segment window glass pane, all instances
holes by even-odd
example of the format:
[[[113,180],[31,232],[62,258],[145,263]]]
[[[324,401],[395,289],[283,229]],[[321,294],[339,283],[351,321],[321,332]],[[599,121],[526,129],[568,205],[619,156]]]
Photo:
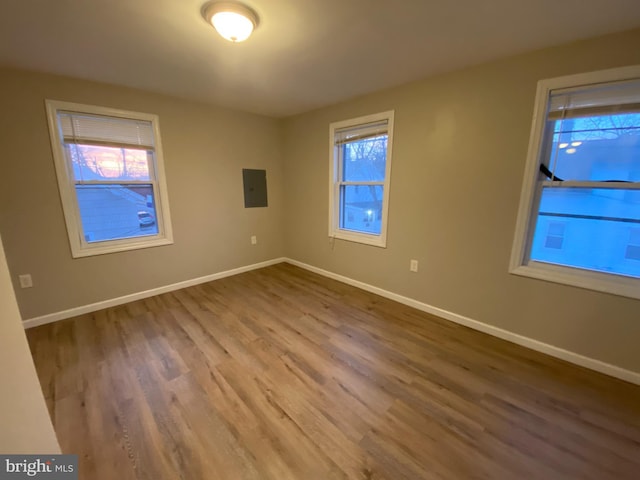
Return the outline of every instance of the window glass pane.
[[[139,185],[76,185],[76,190],[83,232],[85,239],[88,243],[153,235],[158,235],[158,227],[156,219],[155,204],[153,189],[151,185]]]
[[[348,186],[342,185],[340,195],[340,228],[344,229],[373,234],[381,234],[381,229],[382,210],[383,194],[383,187],[376,185],[368,185]]]
[[[139,180],[144,181],[150,180],[149,167],[149,152],[143,149],[125,148],[88,145],[65,144],[68,157],[72,163],[74,178],[77,181],[108,180],[123,181]]]
[[[338,147],[342,149],[343,167],[343,181],[378,181],[383,182],[385,178],[386,162],[386,156],[388,135],[382,135],[374,137],[346,143]]]
[[[640,226],[640,190],[571,188],[543,188],[535,231],[531,247],[531,260],[611,273],[640,277],[640,258],[635,255],[634,243],[635,233]]]
[[[597,181],[617,180],[622,181],[640,181],[640,114],[636,113],[602,115],[562,119],[553,122],[553,138],[549,160],[547,164],[556,176],[564,180]]]

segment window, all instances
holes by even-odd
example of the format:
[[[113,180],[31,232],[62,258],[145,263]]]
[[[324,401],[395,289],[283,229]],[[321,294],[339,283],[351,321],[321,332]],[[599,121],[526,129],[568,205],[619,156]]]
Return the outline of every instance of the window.
[[[387,220],[394,111],[382,113],[330,124],[331,153],[330,158],[330,202],[329,235],[333,237],[382,247],[386,247]]]
[[[640,261],[640,228],[633,228],[630,233],[629,237],[629,241],[626,248],[625,254],[625,258]]]
[[[52,145],[61,198],[73,257],[81,257],[173,243],[157,116],[153,115],[47,100],[46,104]]]
[[[527,165],[511,262],[512,273],[633,297],[640,298],[640,143],[640,66],[546,80],[539,82]]]
[[[564,238],[564,234],[565,222],[550,222],[548,228],[547,234],[545,242],[545,248],[562,249]]]

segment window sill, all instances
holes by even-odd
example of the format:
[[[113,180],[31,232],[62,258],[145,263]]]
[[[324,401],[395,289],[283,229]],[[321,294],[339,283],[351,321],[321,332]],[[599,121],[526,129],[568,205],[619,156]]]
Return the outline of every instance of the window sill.
[[[145,240],[119,242],[110,242],[107,244],[96,244],[84,246],[79,246],[73,249],[72,254],[73,258],[79,258],[113,253],[148,248],[160,246],[169,245],[174,243],[171,238],[163,237]]]
[[[511,274],[528,277],[551,282],[622,296],[636,299],[640,299],[640,279],[618,275],[597,272],[536,262],[531,262],[530,264],[518,266],[509,270]]]
[[[383,235],[372,235],[350,231],[342,230],[336,230],[330,233],[330,237],[332,238],[344,240],[352,242],[364,244],[381,248],[386,248],[386,238],[383,237]]]

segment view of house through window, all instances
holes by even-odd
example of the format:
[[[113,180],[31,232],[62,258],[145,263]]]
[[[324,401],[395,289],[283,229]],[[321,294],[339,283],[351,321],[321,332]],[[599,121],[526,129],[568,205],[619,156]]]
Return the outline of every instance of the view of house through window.
[[[332,124],[331,131],[333,146],[331,161],[332,188],[330,201],[331,205],[331,235],[339,238],[382,246],[386,243],[386,224],[391,154],[391,143],[393,111],[381,114]]]
[[[589,116],[552,121],[553,140],[547,162],[556,179],[563,180],[557,185],[547,185],[543,183],[531,253],[532,260],[619,274],[640,277],[640,261],[626,257],[627,246],[633,230],[640,225],[640,191],[636,188],[625,188],[628,183],[640,182],[640,113]],[[559,220],[563,231],[561,242],[550,242],[549,228],[559,230]],[[570,181],[586,183],[580,187],[563,187],[564,183]],[[597,183],[607,183],[601,186]]]
[[[640,280],[640,255],[635,254],[639,241],[637,233],[640,229],[640,80],[623,81],[551,90],[546,100],[546,116],[539,141],[538,160],[540,166],[535,190],[533,194],[528,243],[523,264],[530,266],[545,264],[571,268],[569,274],[578,275],[581,270]]]
[[[342,183],[340,196],[341,204],[340,227],[344,229],[377,234],[381,233],[383,194],[386,165],[386,156],[388,141],[388,134],[384,133],[373,137],[351,141],[346,141],[340,146],[343,163],[343,182],[359,182],[355,184]]]
[[[154,116],[121,111],[116,117],[103,108],[48,102],[53,132],[52,139],[56,156],[56,164],[67,224],[74,257],[170,243],[170,238],[167,234],[169,226],[164,182],[160,174],[163,170],[154,129]],[[165,198],[165,207],[158,201]]]
[[[77,199],[85,240],[91,242],[119,239],[158,234],[155,210],[153,187],[150,183],[149,168],[150,153],[144,150],[87,145],[65,144],[65,151],[70,158],[73,166]],[[134,181],[146,183],[125,183]]]

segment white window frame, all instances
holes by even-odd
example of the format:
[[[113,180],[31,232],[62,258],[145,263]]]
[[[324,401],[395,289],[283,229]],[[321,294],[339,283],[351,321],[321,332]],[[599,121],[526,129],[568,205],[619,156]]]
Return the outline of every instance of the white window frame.
[[[394,123],[394,111],[392,110],[342,121],[331,123],[329,139],[330,145],[329,208],[329,237],[385,248],[387,241],[388,214]],[[335,135],[337,130],[371,124],[387,120],[387,148],[385,166],[385,177],[383,182],[346,182],[341,180],[342,160],[339,149],[335,144]],[[361,232],[340,228],[340,189],[342,185],[379,185],[383,187],[381,230],[379,234]]]
[[[45,100],[50,137],[59,189],[72,255],[75,258],[91,256],[172,244],[173,239],[160,133],[158,116],[152,114],[128,111],[105,107],[52,100]],[[141,183],[153,185],[158,234],[89,243],[84,237],[72,169],[64,150],[64,144],[58,121],[58,112],[67,112],[98,115],[151,122],[154,136],[154,161],[150,163],[150,180]],[[123,183],[132,184],[136,181],[128,181]]]
[[[604,83],[628,80],[640,79],[640,66],[631,66],[542,80],[538,82],[528,153],[509,268],[510,273],[557,283],[634,298],[640,299],[640,279],[621,275],[532,261],[528,259],[528,246],[534,233],[537,202],[537,186],[539,175],[539,167],[544,148],[543,143],[548,101],[553,90],[576,87],[586,87]],[[570,182],[565,181],[562,186],[585,186],[585,182]],[[588,184],[611,189],[611,184],[597,185],[595,181]],[[625,184],[625,188],[640,188],[639,184]]]

